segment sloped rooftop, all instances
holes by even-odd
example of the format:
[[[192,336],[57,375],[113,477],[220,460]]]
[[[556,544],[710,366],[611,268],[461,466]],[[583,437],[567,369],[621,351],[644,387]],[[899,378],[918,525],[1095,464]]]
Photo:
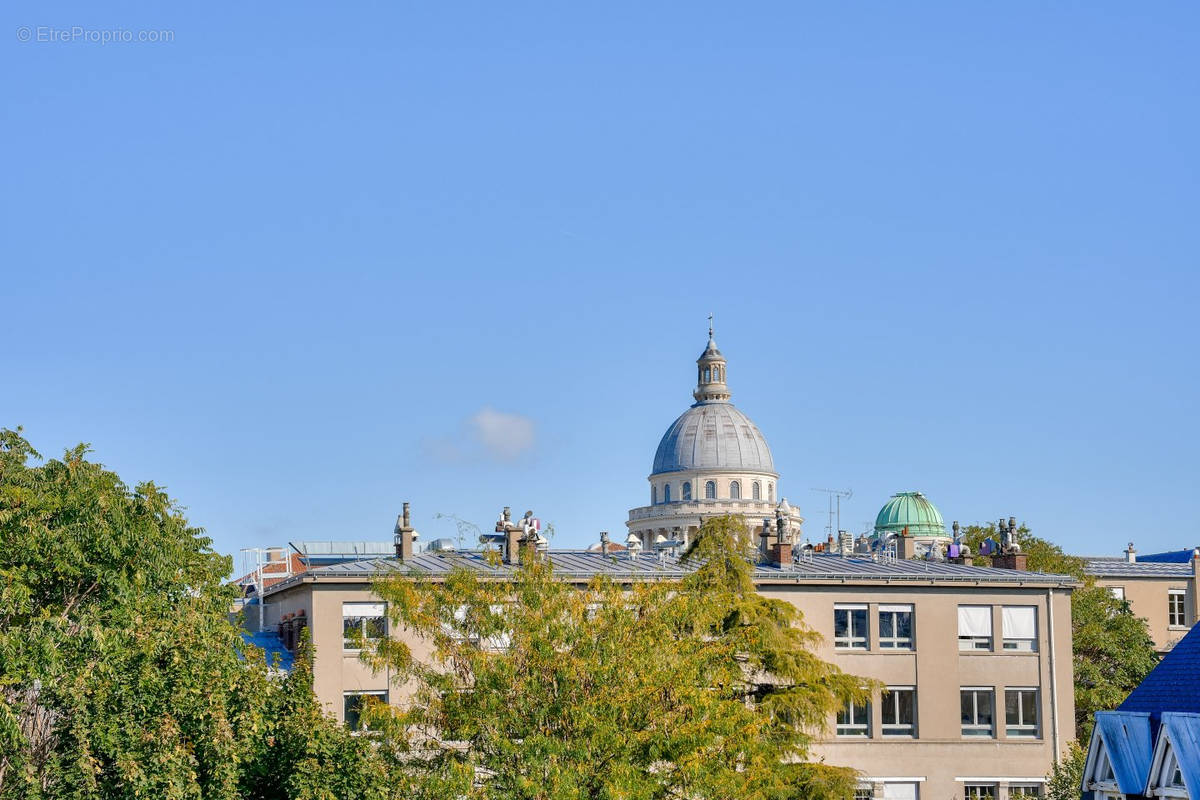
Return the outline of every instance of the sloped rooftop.
[[[1089,574],[1099,577],[1120,577],[1165,578],[1188,577],[1192,575],[1192,566],[1190,562],[1147,562],[1139,561],[1131,563],[1123,557],[1087,557],[1085,569]]]
[[[827,554],[814,554],[788,566],[757,565],[754,578],[763,582],[844,581],[894,581],[1072,586],[1077,582],[1070,576],[1010,570],[933,561],[878,561],[868,558]],[[303,581],[347,581],[372,579],[389,572],[410,572],[430,576],[444,575],[456,568],[468,569],[500,578],[511,577],[516,567],[498,562],[481,551],[421,553],[403,563],[394,558],[358,560],[318,567],[269,588],[271,593]],[[694,563],[682,563],[676,555],[643,552],[636,559],[627,552],[606,555],[582,550],[555,550],[548,554],[556,574],[563,578],[588,579],[596,575],[606,575],[617,579],[644,580],[681,578],[695,569]]]
[[[1200,713],[1200,624],[1193,627],[1163,658],[1160,662],[1130,694],[1116,710],[1126,712],[1145,712],[1157,716],[1164,712],[1179,712]]]

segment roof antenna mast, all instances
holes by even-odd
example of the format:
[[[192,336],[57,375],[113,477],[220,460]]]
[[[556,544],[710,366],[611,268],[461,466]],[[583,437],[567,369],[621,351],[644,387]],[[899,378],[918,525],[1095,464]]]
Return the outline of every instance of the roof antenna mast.
[[[829,522],[826,528],[827,536],[833,536],[836,538],[840,533],[840,503],[842,498],[850,499],[853,495],[852,489],[841,490],[839,489],[833,489],[813,488],[812,491],[821,492],[828,494],[829,504]],[[836,527],[834,526],[835,520],[835,497],[836,499]]]

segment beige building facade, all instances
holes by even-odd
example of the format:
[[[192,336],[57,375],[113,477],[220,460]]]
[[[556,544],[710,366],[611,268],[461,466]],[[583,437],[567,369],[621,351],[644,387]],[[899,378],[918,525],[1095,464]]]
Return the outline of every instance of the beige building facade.
[[[1122,557],[1102,558],[1088,558],[1086,568],[1098,585],[1105,587],[1116,596],[1127,601],[1133,614],[1146,620],[1152,638],[1159,653],[1166,653],[1181,639],[1200,618],[1200,559],[1195,556],[1184,562],[1138,561],[1132,546]]]
[[[861,775],[862,795],[895,800],[930,798],[1002,798],[1040,794],[1046,772],[1074,735],[1069,598],[1074,585],[1069,578],[961,565],[815,554],[786,565],[761,564],[756,571],[757,586],[765,595],[794,604],[823,639],[819,654],[848,672],[879,680],[888,688],[863,708],[848,708],[831,720],[813,755],[830,763],[854,767]],[[400,704],[409,692],[388,673],[372,671],[345,637],[348,629],[387,634],[383,607],[371,591],[371,580],[400,566],[395,560],[377,559],[316,568],[265,589],[268,620],[303,621],[315,646],[314,691],[331,713],[351,725],[363,694]],[[548,554],[561,578],[582,584],[599,571],[625,582],[679,578],[685,570],[673,556],[553,551]],[[510,566],[493,565],[476,553],[418,553],[402,565],[437,578],[455,568],[483,570],[502,580]],[[409,642],[418,657],[429,656],[418,642]]]

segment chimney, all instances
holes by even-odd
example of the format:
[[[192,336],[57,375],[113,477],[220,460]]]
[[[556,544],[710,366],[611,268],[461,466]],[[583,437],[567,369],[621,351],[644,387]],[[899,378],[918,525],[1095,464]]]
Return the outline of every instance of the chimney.
[[[914,558],[916,554],[916,545],[915,538],[909,535],[906,526],[896,540],[897,552],[897,560],[908,560]]]
[[[1129,542],[1127,548],[1124,552],[1127,563],[1136,563],[1137,555],[1133,542]]]
[[[402,514],[398,517],[394,531],[394,541],[396,556],[399,560],[404,561],[411,559],[414,554],[414,544],[420,535],[412,528],[411,523],[409,502],[404,502],[402,508]]]
[[[770,560],[772,565],[785,569],[790,567],[793,563],[792,550],[792,546],[790,542],[782,541],[776,541],[771,547]]]
[[[609,547],[610,543],[608,531],[600,531],[600,552],[602,556],[607,556],[609,553]]]

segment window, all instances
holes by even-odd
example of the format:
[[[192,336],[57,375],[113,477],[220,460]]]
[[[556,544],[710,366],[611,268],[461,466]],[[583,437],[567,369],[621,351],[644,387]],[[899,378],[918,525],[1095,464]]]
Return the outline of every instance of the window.
[[[671,503],[671,488],[670,484],[664,484],[664,489],[663,496],[664,498],[663,503]]]
[[[993,737],[993,689],[985,687],[980,688],[963,688],[960,692],[961,720],[961,729],[963,737]]]
[[[864,605],[835,605],[834,612],[834,623],[835,631],[834,642],[836,648],[863,649],[868,649],[867,615],[868,607]]]
[[[992,634],[992,612],[990,606],[981,606],[959,605],[958,610],[958,634],[960,651],[985,650],[991,650]]]
[[[837,736],[852,737],[867,737],[869,733],[869,705],[848,702],[837,716],[836,731]]]
[[[752,500],[761,500],[761,486],[760,482],[756,481],[752,483]]]
[[[657,486],[652,484],[652,505],[657,504],[658,500],[658,495]]]
[[[1121,586],[1113,586],[1108,588],[1109,593],[1114,599],[1122,601],[1126,600],[1125,591],[1125,587]]]
[[[737,481],[731,481],[730,486],[730,495],[729,495],[731,499],[740,499],[740,483]]]
[[[773,483],[768,482],[768,502],[773,503],[775,502],[775,492]]]
[[[995,800],[996,796],[996,788],[995,784],[964,784],[964,800]]]
[[[370,702],[388,703],[388,691],[364,691],[360,692],[344,692],[344,724],[352,730],[360,731],[369,729],[362,719],[362,713]]]
[[[345,650],[358,650],[359,644],[354,638],[359,636],[367,640],[382,639],[386,634],[385,603],[367,603],[349,602],[343,604],[343,645]]]
[[[913,649],[913,605],[879,605],[879,647],[885,649],[898,649],[909,650]]]
[[[856,786],[854,794],[854,800],[874,800],[874,788],[873,784],[867,783],[861,783]]]
[[[1037,644],[1036,606],[1003,606],[1002,611],[1003,650],[1029,651],[1036,651]]]
[[[690,482],[684,482],[682,485],[682,501],[689,501],[692,499],[691,484]]]
[[[1038,734],[1038,691],[1033,688],[1022,688],[1018,689],[1005,689],[1005,715],[1006,719],[1005,732],[1007,737],[1015,737],[1036,738]]]
[[[881,731],[884,736],[896,736],[915,737],[915,689],[911,687],[889,687],[881,693],[882,726]]]
[[[918,800],[918,784],[914,782],[886,782],[883,787],[883,800]]]
[[[1019,784],[1015,783],[1009,785],[1008,792],[1008,796],[1009,800],[1038,800],[1043,796],[1042,793],[1043,788],[1042,784]]]
[[[705,499],[716,499],[716,486],[715,482],[710,480],[705,483]]]
[[[1186,591],[1182,589],[1171,589],[1168,593],[1168,625],[1171,627],[1182,627],[1186,626],[1185,618],[1185,599]]]
[[[711,373],[709,368],[705,368],[704,373],[704,382],[707,383],[711,382]]]

